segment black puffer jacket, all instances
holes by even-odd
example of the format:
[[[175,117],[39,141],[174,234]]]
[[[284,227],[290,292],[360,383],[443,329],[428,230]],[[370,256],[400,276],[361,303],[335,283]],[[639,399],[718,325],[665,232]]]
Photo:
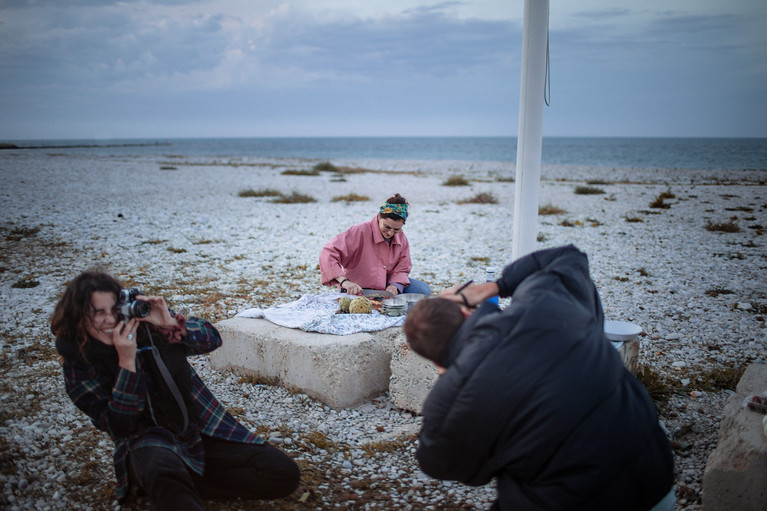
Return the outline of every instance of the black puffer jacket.
[[[497,507],[504,510],[650,510],[671,488],[673,481],[673,458],[666,436],[659,425],[655,407],[642,385],[625,369],[619,355],[603,334],[604,319],[598,293],[589,275],[587,256],[571,246],[532,253],[505,268],[499,283],[501,296],[513,296],[511,305],[501,311],[487,302],[468,318],[451,341],[445,361],[448,370],[439,379],[424,403],[422,431],[416,456],[423,471],[435,478],[461,481],[471,485],[482,485],[497,477],[498,493]]]

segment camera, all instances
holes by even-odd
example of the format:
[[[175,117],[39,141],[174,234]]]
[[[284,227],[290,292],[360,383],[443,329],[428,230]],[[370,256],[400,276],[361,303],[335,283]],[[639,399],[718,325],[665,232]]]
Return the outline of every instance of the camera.
[[[142,293],[136,288],[132,288],[130,289],[122,289],[120,292],[118,307],[119,307],[119,312],[123,320],[127,321],[132,318],[143,318],[149,315],[151,308],[151,304],[148,302],[136,299],[136,297]]]

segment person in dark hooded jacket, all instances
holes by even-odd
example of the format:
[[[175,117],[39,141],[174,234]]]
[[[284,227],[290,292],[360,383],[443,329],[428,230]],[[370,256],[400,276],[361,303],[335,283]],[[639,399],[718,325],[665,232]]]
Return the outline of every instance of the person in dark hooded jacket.
[[[597,290],[590,277],[587,256],[571,245],[532,253],[507,266],[498,281],[447,290],[442,297],[422,300],[409,312],[404,328],[408,344],[417,353],[436,363],[441,374],[423,405],[423,423],[416,455],[421,470],[434,478],[459,481],[471,485],[485,485],[496,477],[498,498],[493,508],[505,510],[628,510],[674,509],[674,467],[671,449],[653,403],[643,386],[624,366],[618,353],[604,335],[604,317]],[[495,295],[512,298],[511,304],[502,310],[485,299]]]

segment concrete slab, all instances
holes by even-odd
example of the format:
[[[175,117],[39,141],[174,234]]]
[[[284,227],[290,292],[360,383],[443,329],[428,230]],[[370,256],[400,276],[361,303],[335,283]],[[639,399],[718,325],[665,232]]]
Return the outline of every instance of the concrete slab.
[[[394,350],[391,361],[391,376],[389,388],[390,394],[393,404],[399,408],[413,412],[421,415],[423,403],[436,381],[438,376],[436,366],[430,361],[417,354],[409,348],[404,339],[404,334],[403,339]]]
[[[403,337],[402,342],[395,348],[391,361],[391,380],[389,388],[391,400],[398,407],[418,414],[422,412],[423,402],[436,381],[438,376],[436,366],[411,350],[407,345]],[[612,342],[621,356],[625,365],[632,373],[636,373],[639,348],[639,341],[633,340],[624,342]]]
[[[238,374],[277,380],[280,385],[297,389],[335,409],[347,408],[381,394],[388,389],[391,372],[390,363],[394,346],[404,339],[400,326],[370,333],[361,333],[343,336],[316,333],[282,327],[264,319],[232,318],[215,324],[222,337],[223,346],[211,354],[211,366],[218,370],[231,370]]]
[[[767,364],[753,363],[748,366],[736,389],[736,394],[730,396],[725,406],[720,426],[719,440],[716,448],[709,457],[704,473],[703,482],[703,511],[754,511],[767,509],[767,442],[762,421],[765,416],[742,406],[745,398],[767,391]]]

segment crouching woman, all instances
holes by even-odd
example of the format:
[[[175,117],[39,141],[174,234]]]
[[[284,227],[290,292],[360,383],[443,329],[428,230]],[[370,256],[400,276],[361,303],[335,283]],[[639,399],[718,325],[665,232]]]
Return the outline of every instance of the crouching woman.
[[[95,426],[109,434],[114,443],[114,462],[118,500],[126,497],[130,485],[135,484],[147,494],[153,510],[203,510],[202,498],[274,499],[289,495],[297,488],[300,476],[297,464],[283,452],[244,427],[218,402],[187,361],[186,356],[211,352],[221,345],[220,335],[209,322],[172,313],[162,297],[124,296],[122,283],[102,271],[86,271],[70,282],[54,311],[51,327],[62,364],[67,393],[77,407],[88,415]]]

